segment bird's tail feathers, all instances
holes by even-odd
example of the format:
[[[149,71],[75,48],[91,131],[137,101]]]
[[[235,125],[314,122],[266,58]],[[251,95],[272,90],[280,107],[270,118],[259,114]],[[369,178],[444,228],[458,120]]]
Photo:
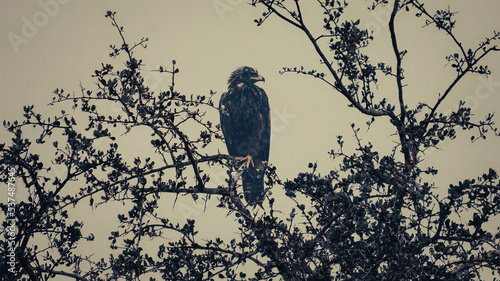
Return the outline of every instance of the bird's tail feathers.
[[[244,195],[246,200],[249,205],[258,205],[262,206],[262,203],[264,199],[265,192],[264,187],[264,179],[265,169],[261,169],[249,168],[244,172],[242,176]]]

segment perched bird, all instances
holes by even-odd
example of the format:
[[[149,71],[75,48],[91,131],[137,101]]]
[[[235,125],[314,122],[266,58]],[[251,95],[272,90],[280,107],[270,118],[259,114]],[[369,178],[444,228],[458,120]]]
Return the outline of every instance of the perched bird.
[[[264,90],[256,85],[256,82],[265,80],[256,70],[250,67],[245,66],[237,69],[231,74],[228,83],[228,91],[222,95],[220,102],[220,121],[226,144],[229,154],[244,160],[247,168],[242,175],[244,193],[246,201],[251,205],[257,204],[261,205],[264,198],[264,162],[267,162],[269,157],[271,125],[270,118],[270,108],[268,98]]]

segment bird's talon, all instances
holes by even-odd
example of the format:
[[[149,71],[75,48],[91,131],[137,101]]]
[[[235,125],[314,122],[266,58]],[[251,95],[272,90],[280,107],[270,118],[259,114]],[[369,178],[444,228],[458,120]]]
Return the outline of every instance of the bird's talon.
[[[241,159],[240,162],[244,162],[244,164],[246,168],[253,167],[254,167],[254,165],[252,157],[249,155],[247,155],[247,156]]]

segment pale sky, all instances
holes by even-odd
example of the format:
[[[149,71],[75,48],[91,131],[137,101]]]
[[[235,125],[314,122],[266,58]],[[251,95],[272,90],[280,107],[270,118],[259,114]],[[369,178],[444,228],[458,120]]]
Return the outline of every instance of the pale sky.
[[[354,122],[362,127],[361,136],[366,142],[370,142],[383,154],[389,154],[396,139],[392,136],[394,132],[387,119],[379,119],[368,133],[363,125],[369,118],[348,107],[345,98],[320,81],[294,74],[279,75],[278,71],[284,66],[301,66],[326,71],[319,63],[318,57],[304,35],[293,27],[275,18],[260,27],[252,22],[264,12],[240,0],[160,1],[93,1],[49,0],[32,1],[4,0],[0,4],[0,73],[1,89],[0,118],[9,120],[20,119],[23,104],[33,104],[41,112],[50,115],[54,107],[45,107],[52,99],[51,91],[61,87],[67,92],[78,92],[80,83],[86,88],[95,90],[95,84],[91,76],[102,62],[112,63],[118,68],[123,65],[124,58],[109,59],[109,44],[120,44],[118,34],[105,16],[107,10],[116,11],[119,24],[123,26],[129,43],[137,42],[142,37],[149,37],[148,49],[136,48],[135,55],[143,60],[145,77],[152,90],[156,92],[168,89],[170,78],[150,71],[160,65],[167,66],[175,59],[180,70],[176,83],[177,91],[187,94],[207,94],[212,90],[217,92],[216,101],[227,88],[226,82],[230,73],[239,66],[248,65],[256,68],[266,79],[266,83],[259,85],[268,93],[273,117],[270,162],[278,168],[278,173],[282,179],[293,178],[298,172],[307,170],[307,163],[318,161],[319,171],[324,173],[339,166],[326,153],[336,147],[336,135],[344,135],[346,153],[351,153],[355,147],[349,123]],[[408,53],[403,62],[406,72],[406,99],[411,107],[419,101],[434,102],[456,75],[446,64],[445,55],[457,51],[448,37],[432,28],[421,28],[424,22],[407,13],[401,13],[396,22],[401,49],[407,49]],[[430,152],[423,166],[435,166],[440,172],[433,180],[444,193],[448,186],[466,178],[479,176],[491,167],[500,172],[500,138],[491,136],[488,140],[470,143],[471,133],[459,131],[457,140],[441,143],[441,150]],[[433,7],[447,7],[450,3],[452,10],[458,11],[456,33],[466,48],[475,48],[481,39],[500,30],[500,0],[469,0],[439,1],[432,0]],[[472,75],[462,81],[442,106],[441,110],[453,109],[462,100],[468,101],[477,117],[482,118],[489,112],[497,111],[500,105],[500,52],[489,56],[486,61],[493,72],[489,80]],[[383,61],[394,63],[386,29],[388,12],[382,9],[370,14],[362,6],[369,1],[359,0],[348,9],[348,13],[362,18],[361,25],[374,31],[375,40],[368,50],[372,62]],[[176,209],[165,205],[166,212],[173,212],[180,219],[190,216],[202,219],[201,227],[226,224],[205,213],[189,200]],[[305,19],[315,33],[321,32],[322,17],[311,5],[304,4]],[[395,81],[381,77],[378,96],[386,96],[392,104],[396,103]],[[106,235],[110,232],[101,228],[108,219],[95,215],[95,221],[86,225]],[[147,138],[123,142],[125,149],[147,144]],[[218,123],[218,113],[211,112],[208,116]],[[2,130],[0,142],[8,142]],[[221,143],[218,147],[225,154],[225,146]],[[500,117],[496,116],[495,121],[500,124]],[[277,196],[283,192],[272,190]]]

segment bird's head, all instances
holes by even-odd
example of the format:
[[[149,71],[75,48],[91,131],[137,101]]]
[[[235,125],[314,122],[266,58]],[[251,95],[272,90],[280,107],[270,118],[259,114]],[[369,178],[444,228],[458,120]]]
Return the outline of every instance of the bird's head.
[[[241,84],[243,84],[247,86],[251,86],[256,82],[261,81],[265,82],[265,80],[263,76],[259,75],[257,71],[253,68],[246,66],[237,69],[232,73],[227,83],[231,86],[237,86]]]

